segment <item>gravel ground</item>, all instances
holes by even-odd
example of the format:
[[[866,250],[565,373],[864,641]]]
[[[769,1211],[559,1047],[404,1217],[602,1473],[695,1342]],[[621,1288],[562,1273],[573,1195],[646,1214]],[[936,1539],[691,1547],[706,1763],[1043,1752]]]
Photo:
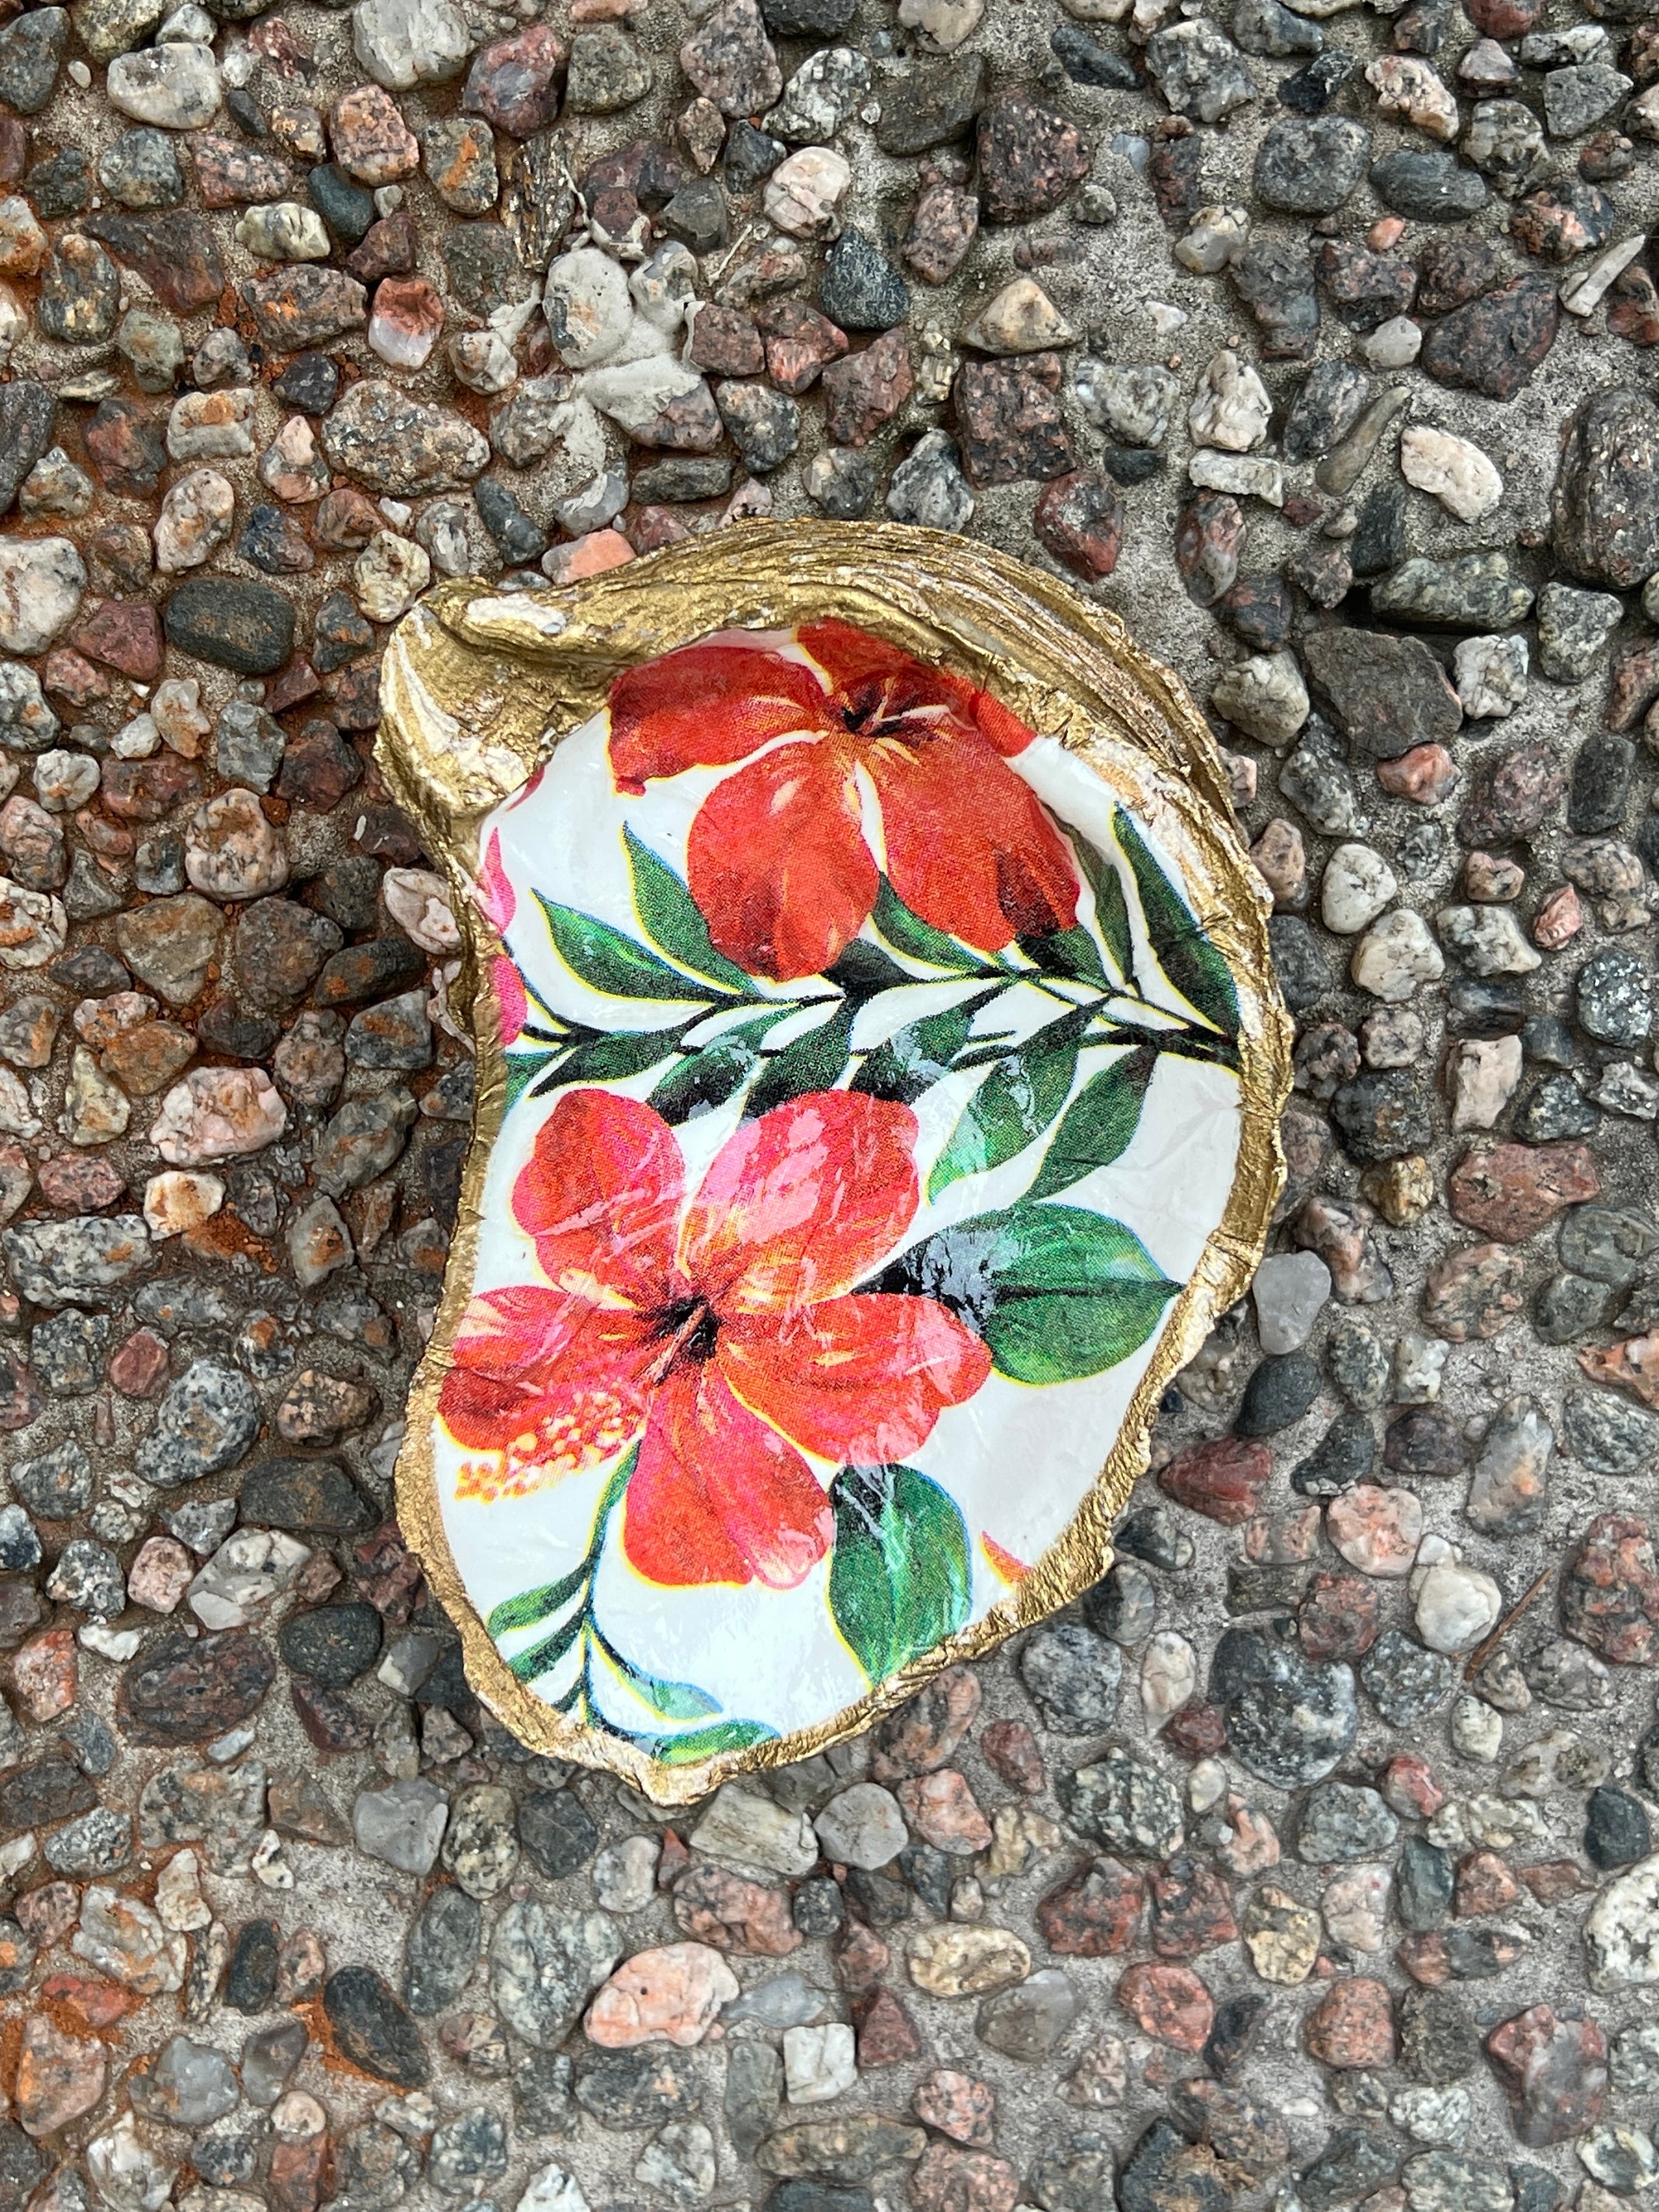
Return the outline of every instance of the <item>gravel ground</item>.
[[[1236,0],[732,0],[720,6],[362,0],[355,6],[13,2],[0,38],[0,2208],[211,2212],[481,2202],[529,2212],[768,2203],[780,2212],[1224,2212],[1607,2210],[1659,2178],[1659,1858],[1651,1857],[1659,1583],[1647,1522],[1659,1437],[1650,905],[1658,865],[1659,410],[1649,396],[1659,34],[1639,0],[1413,0],[1407,8]],[[1064,568],[1182,673],[1227,748],[1299,1032],[1288,1188],[1262,1278],[1170,1395],[1115,1571],[1065,1620],[937,1686],[870,1737],[670,1820],[612,1781],[527,1757],[478,1708],[389,1512],[401,1400],[436,1300],[471,1109],[468,1056],[447,1009],[453,925],[370,759],[386,627],[438,576],[567,580],[750,514],[926,521]]]

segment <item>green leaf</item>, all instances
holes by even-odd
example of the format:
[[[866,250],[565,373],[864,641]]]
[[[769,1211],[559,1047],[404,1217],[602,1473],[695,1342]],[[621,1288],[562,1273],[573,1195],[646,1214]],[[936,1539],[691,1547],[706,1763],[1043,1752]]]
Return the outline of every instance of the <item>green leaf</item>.
[[[1122,979],[1132,984],[1135,981],[1133,936],[1121,878],[1115,866],[1091,843],[1075,833],[1072,842],[1095,898],[1095,925]]]
[[[510,1111],[538,1075],[545,1071],[557,1054],[547,1052],[523,1053],[509,1052],[505,1054],[505,1090],[504,1111]]]
[[[539,1096],[570,1084],[617,1082],[650,1068],[677,1048],[681,1030],[675,1029],[652,1032],[616,1032],[574,1047],[538,1085],[534,1095]]]
[[[745,1116],[754,1118],[799,1096],[834,1088],[848,1060],[854,1009],[843,1000],[821,1025],[785,1045],[767,1064],[745,1099]]]
[[[761,1723],[744,1719],[722,1721],[703,1729],[642,1742],[649,1755],[659,1763],[671,1767],[693,1765],[723,1753],[743,1749],[774,1736],[777,1731]]]
[[[693,1685],[656,1677],[637,1667],[618,1652],[595,1626],[592,1632],[603,1654],[638,1698],[665,1718],[674,1720],[699,1720],[719,1711],[719,1701]]]
[[[1235,983],[1224,958],[1206,934],[1177,890],[1163,871],[1126,810],[1120,805],[1114,811],[1114,832],[1134,875],[1150,944],[1168,981],[1205,1020],[1231,1040],[1237,1038],[1240,1017]]]
[[[970,1578],[966,1528],[959,1508],[935,1482],[902,1464],[844,1468],[830,1486],[836,1532],[828,1585],[830,1607],[836,1626],[872,1683],[879,1682],[962,1626],[969,1611]]]
[[[1003,987],[997,986],[958,1005],[903,1026],[868,1054],[849,1088],[869,1096],[909,1105],[948,1073],[957,1054],[968,1042],[977,1012]]]
[[[931,1297],[947,1305],[986,1340],[999,1372],[1016,1381],[1042,1386],[1103,1372],[1129,1356],[1150,1338],[1180,1285],[1166,1278],[1137,1237],[1124,1224],[1089,1210],[1025,1200],[1002,1212],[985,1215],[948,1227],[901,1256],[869,1287]]]
[[[1079,1036],[1088,1017],[1079,1009],[1048,1024],[998,1060],[963,1109],[928,1179],[927,1195],[931,1201],[962,1176],[988,1172],[1013,1158],[1049,1126],[1063,1107],[1075,1073]]]
[[[1124,1152],[1136,1132],[1158,1057],[1155,1048],[1142,1046],[1122,1055],[1085,1085],[1062,1117],[1027,1194],[1029,1200],[1042,1199],[1070,1186],[1094,1170],[1111,1164]]]
[[[880,881],[872,918],[877,931],[896,950],[915,959],[960,974],[984,973],[985,964],[977,954],[920,919],[900,900],[884,875]]]
[[[632,878],[635,903],[647,936],[660,951],[695,973],[745,996],[755,996],[751,978],[714,946],[706,921],[681,878],[625,825],[623,835]]]
[[[1092,937],[1086,929],[1079,925],[1068,930],[1054,932],[1044,937],[1024,937],[1020,939],[1021,948],[1042,972],[1064,975],[1088,984],[1109,986],[1111,981]]]
[[[557,903],[538,892],[556,947],[565,965],[585,984],[605,994],[623,999],[707,1002],[720,994],[680,973],[645,947],[603,921]]]
[[[584,1626],[585,1614],[580,1611],[547,1638],[508,1659],[509,1669],[518,1681],[527,1684],[550,1671],[568,1656]]]
[[[648,1103],[665,1120],[675,1125],[726,1103],[762,1063],[758,1045],[771,1028],[798,1010],[790,1005],[727,1029],[665,1075],[652,1091]]]
[[[513,1630],[533,1626],[562,1607],[581,1590],[591,1568],[592,1561],[586,1559],[575,1570],[552,1583],[534,1589],[495,1606],[488,1616],[485,1624],[488,1633],[495,1639]]]
[[[834,983],[849,998],[863,1002],[889,989],[915,986],[918,980],[899,966],[878,946],[863,939],[851,939],[834,965],[824,971],[826,979]]]

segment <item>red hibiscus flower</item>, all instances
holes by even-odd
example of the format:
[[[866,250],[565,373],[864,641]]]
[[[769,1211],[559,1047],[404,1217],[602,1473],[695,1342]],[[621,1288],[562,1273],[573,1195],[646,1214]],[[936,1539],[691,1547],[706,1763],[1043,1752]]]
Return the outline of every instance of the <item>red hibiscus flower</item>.
[[[720,1152],[688,1204],[679,1145],[670,1126],[646,1104],[592,1088],[567,1093],[544,1127],[514,1192],[514,1217],[533,1241],[548,1284],[494,1290],[472,1299],[441,1396],[441,1416],[459,1445],[487,1456],[463,1465],[458,1496],[519,1495],[640,1445],[625,1503],[624,1552],[635,1568],[659,1584],[798,1583],[825,1553],[834,1531],[828,1498],[801,1451],[836,1462],[872,1464],[903,1458],[929,1435],[941,1409],[972,1396],[989,1371],[987,1346],[941,1304],[921,1296],[854,1293],[852,1286],[902,1237],[918,1204],[914,1117],[907,1107],[840,1091],[802,1097],[741,1127]]]
[[[1001,950],[1019,934],[1045,934],[1075,923],[1077,882],[1070,854],[1034,793],[1006,764],[1032,741],[1032,733],[986,692],[833,619],[805,626],[796,635],[813,666],[756,645],[742,632],[726,632],[627,672],[611,687],[610,757],[618,789],[639,793],[648,781],[692,769],[750,762],[710,793],[693,822],[688,848],[689,885],[718,949],[749,972],[782,981],[817,974],[832,963],[872,911],[878,868],[865,837],[857,768],[866,771],[879,800],[887,873],[904,903],[935,927],[987,952]]]

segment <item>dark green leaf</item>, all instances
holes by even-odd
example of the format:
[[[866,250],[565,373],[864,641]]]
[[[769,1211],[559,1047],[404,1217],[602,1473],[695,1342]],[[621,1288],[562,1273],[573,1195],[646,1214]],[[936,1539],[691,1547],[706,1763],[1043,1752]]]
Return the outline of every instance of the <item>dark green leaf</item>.
[[[528,1684],[550,1670],[568,1655],[584,1626],[585,1614],[580,1610],[548,1638],[509,1659],[507,1664],[516,1680]]]
[[[708,1758],[744,1748],[774,1736],[776,1731],[764,1724],[744,1718],[719,1722],[707,1728],[653,1740],[645,1744],[650,1756],[659,1763],[671,1767],[694,1765]]]
[[[1115,866],[1078,833],[1073,833],[1073,847],[1095,898],[1095,925],[1121,977],[1132,985],[1134,981],[1133,936],[1121,879]]]
[[[931,1479],[904,1465],[843,1468],[830,1491],[836,1531],[829,1581],[829,1604],[837,1628],[872,1683],[878,1683],[961,1626],[968,1616],[970,1587],[967,1534],[962,1514],[952,1500]]]
[[[933,1297],[951,1308],[986,1340],[999,1372],[1019,1382],[1044,1385],[1102,1372],[1129,1356],[1150,1338],[1180,1285],[1168,1279],[1135,1236],[1121,1224],[1090,1210],[1025,1200],[1005,1211],[951,1225],[899,1257],[871,1287]]]
[[[603,921],[562,905],[538,892],[556,947],[565,965],[582,981],[602,994],[623,999],[707,1002],[718,994],[708,985],[700,985],[671,966],[649,950]]]
[[[1111,982],[1091,935],[1081,926],[1040,938],[1029,937],[1020,939],[1021,948],[1044,973],[1064,975],[1091,985],[1107,986]]]
[[[671,867],[624,826],[623,836],[632,877],[635,902],[647,936],[659,949],[693,972],[745,996],[755,996],[751,978],[714,947],[706,922],[685,884]]]
[[[855,1091],[908,1105],[950,1071],[953,1060],[969,1040],[976,1013],[1003,987],[996,986],[948,1009],[903,1026],[868,1054],[850,1087]]]
[[[1155,1049],[1143,1046],[1123,1054],[1084,1085],[1062,1117],[1027,1194],[1031,1200],[1049,1196],[1120,1158],[1136,1132],[1158,1057]]]
[[[772,1027],[798,1010],[787,1006],[724,1030],[664,1076],[653,1091],[648,1103],[666,1121],[675,1125],[726,1103],[762,1063],[759,1043]]]
[[[847,945],[838,960],[825,972],[825,977],[851,999],[862,1002],[886,990],[915,985],[917,979],[896,964],[881,948],[865,939],[854,939]]]
[[[896,950],[915,959],[960,974],[983,973],[985,964],[977,954],[924,921],[902,903],[884,875],[880,883],[872,918],[878,932]]]
[[[833,1088],[848,1063],[854,1010],[843,1000],[821,1025],[791,1042],[768,1061],[745,1099],[745,1115],[754,1118],[799,1096]]]
[[[579,1083],[603,1083],[621,1080],[652,1067],[677,1048],[681,1030],[674,1029],[653,1032],[619,1031],[574,1048],[538,1085],[535,1095],[540,1096],[556,1088]]]
[[[581,1590],[590,1570],[591,1561],[584,1560],[575,1570],[554,1583],[524,1593],[496,1606],[487,1617],[486,1628],[491,1638],[498,1638],[510,1631],[534,1626],[559,1610]]]
[[[1115,836],[1134,876],[1151,945],[1168,981],[1205,1020],[1231,1040],[1238,1037],[1239,1010],[1234,981],[1224,958],[1206,934],[1177,890],[1163,871],[1124,808],[1119,805],[1113,814]]]
[[[1079,1037],[1087,1015],[1080,1009],[1044,1027],[997,1061],[963,1111],[928,1179],[927,1194],[930,1201],[963,1176],[990,1171],[1014,1157],[1050,1125],[1063,1107],[1075,1073]]]
[[[544,1051],[526,1053],[508,1052],[505,1056],[505,1111],[514,1107],[538,1075],[547,1069],[556,1054]]]

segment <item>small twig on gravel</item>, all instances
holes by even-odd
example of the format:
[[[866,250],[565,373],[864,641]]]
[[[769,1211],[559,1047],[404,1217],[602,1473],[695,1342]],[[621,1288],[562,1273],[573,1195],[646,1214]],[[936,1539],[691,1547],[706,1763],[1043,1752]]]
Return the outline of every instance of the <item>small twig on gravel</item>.
[[[1543,1569],[1521,1598],[1470,1656],[1465,1668],[1465,1680],[1473,1680],[1492,1651],[1534,1601],[1555,1570],[1552,1565]]]

